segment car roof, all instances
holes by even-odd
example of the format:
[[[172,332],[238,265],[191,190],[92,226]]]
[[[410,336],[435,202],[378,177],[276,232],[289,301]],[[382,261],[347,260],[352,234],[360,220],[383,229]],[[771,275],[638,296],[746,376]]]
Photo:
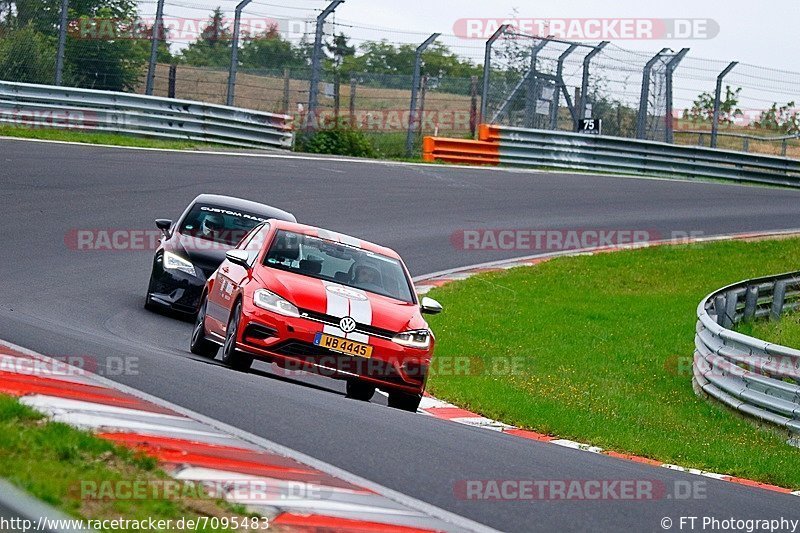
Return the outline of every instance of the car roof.
[[[378,245],[374,243],[330,230],[308,225],[285,221],[278,221],[273,225],[278,229],[282,229],[328,240],[359,248],[375,253],[401,260],[399,254],[390,248]]]
[[[278,208],[252,201],[228,196],[212,194],[201,194],[194,199],[193,203],[207,204],[213,206],[233,210],[240,210],[269,219],[273,219],[296,222],[295,216],[288,212]]]

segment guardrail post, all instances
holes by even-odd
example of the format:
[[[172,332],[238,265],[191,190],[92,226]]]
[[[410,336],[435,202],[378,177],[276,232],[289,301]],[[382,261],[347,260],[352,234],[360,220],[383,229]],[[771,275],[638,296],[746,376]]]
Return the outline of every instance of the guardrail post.
[[[587,118],[586,112],[588,101],[588,89],[590,73],[589,74],[590,63],[593,58],[602,51],[603,48],[609,44],[609,41],[602,41],[596,46],[584,57],[583,64],[582,82],[580,92],[580,107],[578,115],[579,119]],[[574,131],[578,131],[579,125],[576,120]]]
[[[177,65],[173,63],[169,68],[169,73],[168,96],[170,98],[176,98],[176,91],[177,69]]]
[[[420,77],[422,54],[428,46],[440,36],[440,33],[433,33],[421,44],[416,48],[415,59],[412,81],[410,107],[409,119],[406,142],[406,153],[407,157],[411,157],[413,153],[413,136],[414,126],[416,122],[416,112],[417,98],[420,81]]]
[[[226,104],[230,107],[234,105],[235,82],[238,69],[238,48],[242,10],[253,0],[243,0],[235,7],[235,13],[231,52],[231,60],[229,70]]]
[[[746,292],[745,305],[743,313],[743,321],[750,321],[754,319],[756,313],[759,289],[758,285],[748,286]]]
[[[59,36],[58,41],[58,46],[56,55],[55,76],[55,85],[58,86],[62,85],[63,79],[63,72],[65,49],[67,33],[69,0],[62,0],[60,10]]]
[[[322,56],[322,48],[323,28],[326,18],[345,0],[333,0],[316,18],[315,40],[312,55],[311,75],[309,85],[309,99],[305,126],[307,130],[315,129],[317,124],[318,90],[320,75]]]
[[[724,327],[731,327],[736,321],[736,312],[737,308],[738,300],[737,294],[733,291],[729,291],[726,295],[725,318],[725,323]]]
[[[637,116],[636,138],[641,139],[645,138],[649,95],[649,88],[651,76],[651,71],[656,62],[660,60],[665,53],[671,49],[663,48],[644,65],[643,72],[638,117]]]
[[[349,109],[349,117],[350,128],[355,127],[356,113],[356,104],[357,82],[356,78],[351,78],[350,81]]]
[[[714,299],[714,312],[716,315],[716,322],[721,326],[725,327],[724,324],[726,305],[726,300],[725,296],[721,295],[717,295]]]
[[[291,81],[289,68],[284,68],[283,79],[283,94],[282,107],[281,107],[283,114],[289,114],[290,98],[290,81]]]
[[[470,120],[469,124],[471,137],[475,137],[478,121],[477,110],[478,88],[478,77],[473,75],[471,78],[471,87],[470,116]]]
[[[674,71],[685,56],[689,52],[690,48],[683,48],[667,63],[666,72],[666,114],[665,142],[670,143],[674,143],[673,104],[673,75]]]
[[[158,0],[157,5],[155,21],[152,29],[151,46],[145,92],[146,95],[152,95],[153,91],[155,74],[157,57],[158,46],[163,30],[163,16],[164,0]]]
[[[718,125],[720,112],[722,84],[724,78],[738,63],[737,61],[733,61],[717,76],[714,101],[711,138],[711,147],[716,149],[717,145]]]
[[[525,126],[530,128],[534,127],[534,123],[535,109],[537,104],[538,96],[537,61],[539,52],[550,42],[546,37],[532,48],[531,53],[531,66],[526,78],[526,101]],[[509,96],[493,119],[499,117],[506,108],[514,96],[514,91]]]
[[[482,90],[480,119],[481,123],[485,120],[487,109],[489,85],[490,67],[491,61],[492,45],[510,26],[510,24],[501,24],[498,28],[486,42],[485,45],[485,50],[483,70],[483,85]]]
[[[783,280],[774,282],[773,297],[770,315],[770,319],[775,320],[779,320],[782,313],[785,300],[787,281]]]
[[[565,90],[566,85],[563,81],[563,61],[579,46],[576,44],[571,44],[559,57],[557,63],[557,85],[554,92],[551,113],[551,130],[557,130],[558,126],[558,111],[560,103],[560,95],[562,90]],[[569,105],[569,96],[567,93],[566,97]]]

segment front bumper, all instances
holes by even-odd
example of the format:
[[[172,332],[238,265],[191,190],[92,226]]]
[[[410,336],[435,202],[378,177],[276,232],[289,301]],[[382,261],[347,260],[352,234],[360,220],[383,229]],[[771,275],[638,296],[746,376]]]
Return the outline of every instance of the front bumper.
[[[426,350],[407,348],[381,337],[369,336],[369,343],[373,348],[372,356],[368,358],[352,356],[332,351],[314,344],[316,333],[323,331],[323,323],[304,317],[288,317],[265,311],[244,309],[237,341],[237,348],[257,358],[273,361],[288,372],[310,372],[337,379],[358,379],[372,384],[384,390],[395,390],[413,394],[422,394],[425,388],[433,347]]]
[[[148,292],[151,302],[181,313],[196,314],[199,309],[201,298],[207,278],[204,272],[196,267],[197,277],[181,271],[169,269],[164,269],[162,264],[156,260],[153,266]]]

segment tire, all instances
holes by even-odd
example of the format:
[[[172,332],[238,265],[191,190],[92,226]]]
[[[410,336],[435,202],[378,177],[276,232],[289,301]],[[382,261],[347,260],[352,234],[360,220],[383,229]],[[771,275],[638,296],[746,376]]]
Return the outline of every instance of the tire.
[[[194,354],[211,359],[215,358],[219,350],[219,346],[205,337],[205,329],[204,324],[207,305],[207,298],[203,298],[200,308],[197,315],[192,333],[190,344],[190,351]]]
[[[422,396],[419,394],[409,394],[401,392],[390,392],[389,394],[388,403],[389,407],[395,408],[411,412],[416,412],[420,404]]]
[[[226,336],[225,343],[222,350],[222,362],[234,370],[245,371],[249,370],[253,362],[253,358],[236,349],[236,345],[235,340],[238,336],[238,328],[240,320],[242,306],[241,302],[237,302],[231,314],[226,332]]]
[[[145,294],[144,308],[149,311],[155,311],[159,310],[159,306],[157,304],[153,303],[151,299],[151,295],[153,287],[153,274],[151,271],[151,276],[149,281],[148,288],[146,295]]]
[[[348,380],[346,385],[347,395],[348,398],[369,402],[374,395],[376,390],[375,386],[359,380]]]

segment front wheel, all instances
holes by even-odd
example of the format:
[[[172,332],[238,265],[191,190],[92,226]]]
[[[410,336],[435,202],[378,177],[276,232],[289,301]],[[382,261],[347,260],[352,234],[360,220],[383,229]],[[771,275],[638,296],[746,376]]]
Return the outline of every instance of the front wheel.
[[[395,408],[412,412],[416,412],[421,402],[422,395],[418,394],[410,394],[398,391],[394,391],[389,393],[388,403],[389,407]]]
[[[235,306],[229,320],[226,332],[226,337],[222,352],[222,362],[233,369],[240,371],[245,371],[249,370],[253,362],[253,358],[245,354],[236,348],[236,340],[238,336],[238,332],[242,306],[240,301]]]
[[[358,400],[367,402],[371,400],[375,393],[376,387],[362,381],[356,380],[348,380],[346,385],[347,397]]]
[[[211,359],[215,358],[219,349],[218,345],[207,339],[205,335],[205,320],[207,304],[207,298],[203,298],[202,302],[196,318],[195,325],[192,332],[190,347],[190,351],[194,354]]]

